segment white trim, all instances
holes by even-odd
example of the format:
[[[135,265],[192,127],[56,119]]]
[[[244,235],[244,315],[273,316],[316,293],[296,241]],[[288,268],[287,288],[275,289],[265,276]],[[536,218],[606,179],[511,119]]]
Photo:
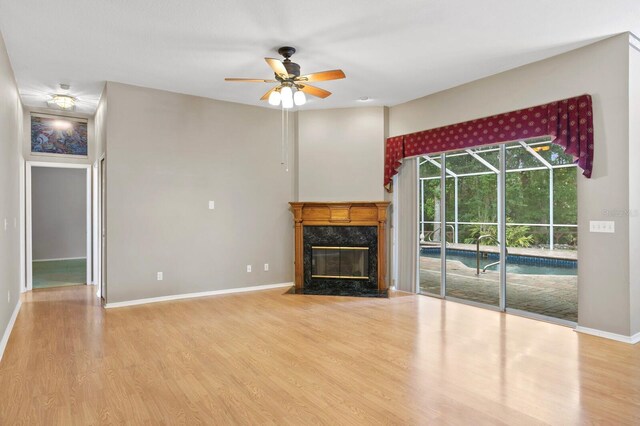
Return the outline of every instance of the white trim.
[[[14,325],[21,307],[22,302],[19,298],[18,301],[3,335],[2,340],[0,340],[0,361],[1,361]]]
[[[50,119],[53,118],[66,119],[72,121],[83,123],[88,123],[88,118],[84,117],[79,117],[71,115],[60,115],[53,113],[47,113],[31,112],[30,115],[31,117],[46,118]]]
[[[23,159],[20,163],[20,176],[19,180],[20,192],[20,216],[19,220],[20,226],[20,243],[19,241],[20,249],[20,293],[24,292],[27,288],[26,265],[26,224],[25,220],[26,214],[26,194],[25,190],[26,168],[26,164]]]
[[[78,169],[82,168],[86,169],[92,166],[90,164],[82,163],[72,163],[52,162],[34,161],[28,160],[30,161],[26,161],[28,168],[29,166],[38,167],[61,168],[78,168]]]
[[[91,278],[92,282],[97,288],[96,293],[97,297],[100,297],[100,283],[97,274],[99,267],[99,255],[98,244],[99,240],[98,229],[98,203],[97,199],[99,191],[98,190],[98,159],[92,166],[91,170],[92,178],[92,198],[91,196],[92,220],[91,236],[93,260],[91,267]]]
[[[33,270],[32,266],[33,262],[32,231],[32,167],[38,167],[59,168],[86,169],[86,194],[87,198],[86,203],[86,247],[87,253],[86,284],[92,284],[91,276],[92,268],[92,237],[91,233],[92,227],[92,197],[91,164],[69,163],[43,162],[37,161],[26,161],[25,190],[25,237],[26,259],[25,265],[26,273],[26,280],[25,285],[21,289],[22,292],[32,290],[33,278]]]
[[[86,242],[86,254],[87,252],[85,269],[86,275],[86,284],[91,285],[95,284],[92,273],[93,269],[92,258],[93,254],[92,229],[93,224],[92,207],[93,203],[92,196],[92,169],[90,164],[86,169],[86,236],[85,234]]]
[[[612,340],[630,344],[635,344],[640,342],[640,332],[635,334],[631,336],[627,336],[623,335],[600,330],[596,329],[579,326],[578,325],[575,329],[576,332],[587,334]]]
[[[32,179],[31,169],[32,165],[26,161],[25,190],[25,243],[26,259],[25,263],[26,273],[26,280],[25,285],[22,289],[22,291],[28,291],[32,290],[33,275],[32,258],[32,216],[31,212],[32,188]]]
[[[192,293],[182,294],[149,298],[118,302],[105,304],[104,308],[115,308],[139,305],[152,303],[186,299],[203,297],[227,294],[248,292],[288,287],[294,286],[292,281],[287,283],[283,283],[262,285],[247,287],[226,289]]]
[[[33,259],[32,262],[42,262],[57,261],[76,260],[86,259],[86,257],[72,257],[68,258],[63,258],[43,259]]]

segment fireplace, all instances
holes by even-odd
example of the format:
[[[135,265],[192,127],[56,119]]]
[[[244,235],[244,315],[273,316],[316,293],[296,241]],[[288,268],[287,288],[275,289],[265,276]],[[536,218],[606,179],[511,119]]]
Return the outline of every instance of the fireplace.
[[[291,203],[294,211],[296,227],[296,239],[295,276],[296,292],[311,294],[368,295],[386,294],[385,269],[385,249],[384,240],[387,202],[378,203]]]

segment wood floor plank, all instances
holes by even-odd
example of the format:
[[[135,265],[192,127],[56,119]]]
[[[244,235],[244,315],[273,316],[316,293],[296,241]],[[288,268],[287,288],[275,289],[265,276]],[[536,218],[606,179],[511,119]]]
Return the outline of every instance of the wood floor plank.
[[[396,293],[389,299],[378,299],[290,295],[280,289],[103,310],[93,296],[94,287],[78,286],[34,291],[23,296],[23,304],[0,367],[0,424],[56,425],[115,424],[471,424],[559,424],[640,424],[640,345],[633,346],[576,333],[564,327],[426,297]]]

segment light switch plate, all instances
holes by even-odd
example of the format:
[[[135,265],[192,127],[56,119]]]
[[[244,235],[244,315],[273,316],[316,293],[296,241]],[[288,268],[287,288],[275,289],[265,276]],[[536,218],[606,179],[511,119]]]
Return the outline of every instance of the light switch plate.
[[[615,221],[590,221],[590,232],[599,233],[615,233]]]
[[[269,265],[270,264],[266,263],[264,265],[264,271],[269,271]]]
[[[215,208],[215,202],[213,201],[209,201],[209,204],[208,205],[210,210],[216,209]]]
[[[246,268],[248,273],[252,272],[252,267],[251,265],[247,265],[247,266]]]
[[[163,272],[157,272],[157,279],[158,281],[162,281],[163,279]]]

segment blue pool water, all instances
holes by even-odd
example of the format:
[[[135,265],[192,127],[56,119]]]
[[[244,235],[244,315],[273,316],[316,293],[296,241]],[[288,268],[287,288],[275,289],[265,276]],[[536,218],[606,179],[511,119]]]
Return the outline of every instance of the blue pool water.
[[[507,255],[507,272],[517,274],[552,275],[577,275],[577,260],[569,260],[540,257],[513,255]],[[447,250],[447,260],[457,260],[471,268],[476,268],[476,255],[475,251],[460,250],[452,249],[454,250]],[[440,258],[440,248],[421,248],[421,256],[433,258]],[[499,257],[497,253],[487,253],[485,257],[480,259],[480,266],[481,270],[486,265],[497,261]],[[487,270],[498,271],[498,264],[487,269]]]

